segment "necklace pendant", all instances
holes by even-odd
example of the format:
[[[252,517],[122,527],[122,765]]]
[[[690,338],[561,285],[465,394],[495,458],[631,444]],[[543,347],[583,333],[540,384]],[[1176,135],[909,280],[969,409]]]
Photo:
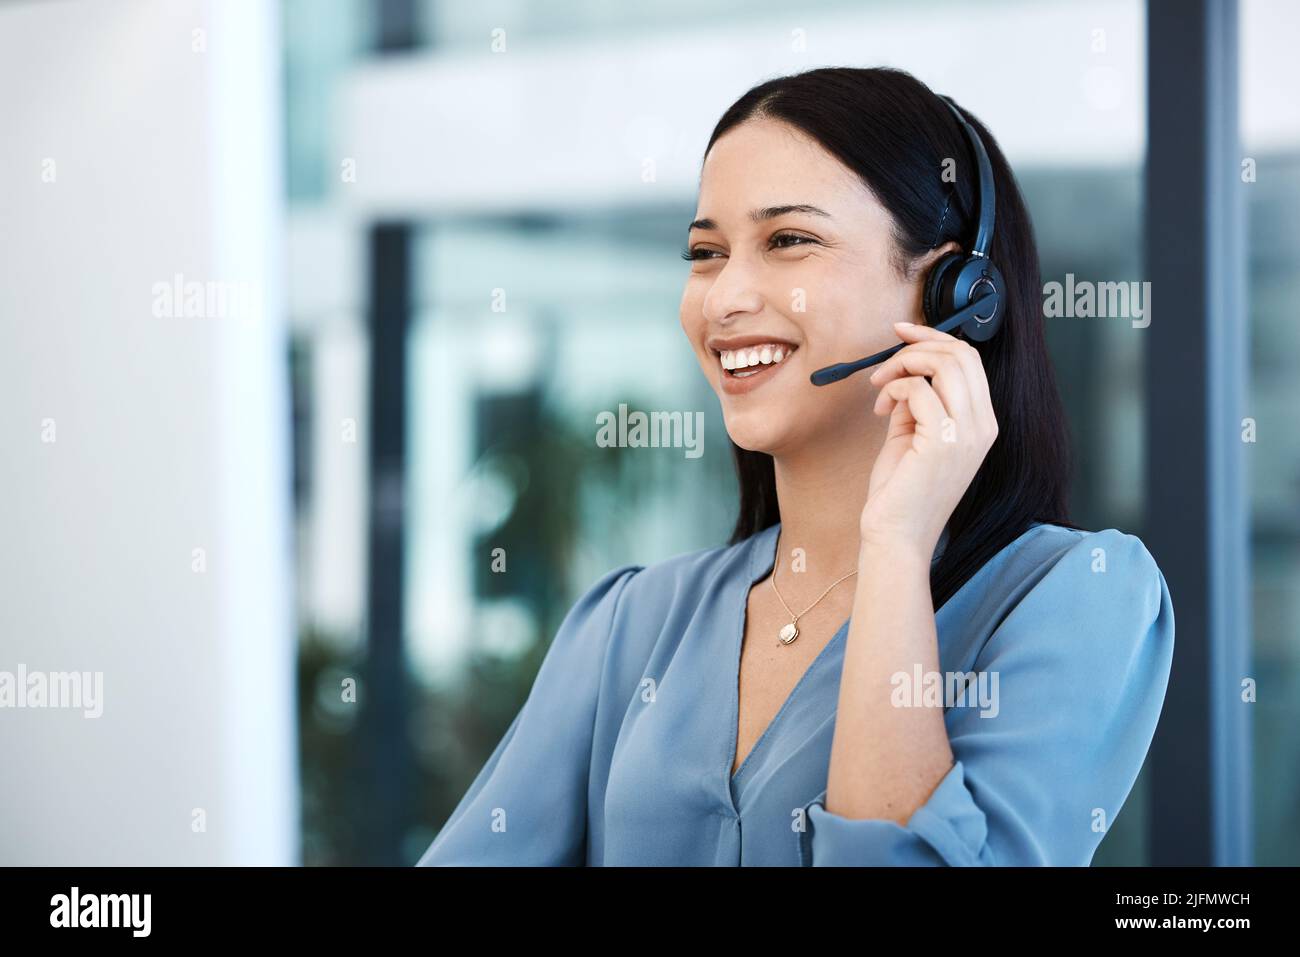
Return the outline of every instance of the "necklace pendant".
[[[792,622],[782,627],[779,633],[779,637],[782,643],[787,645],[793,642],[798,636],[799,632],[796,623]]]

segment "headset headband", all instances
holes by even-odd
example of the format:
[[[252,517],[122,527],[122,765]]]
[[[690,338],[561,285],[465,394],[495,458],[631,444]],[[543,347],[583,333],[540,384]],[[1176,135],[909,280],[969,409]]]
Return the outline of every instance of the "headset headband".
[[[977,163],[979,184],[978,188],[979,218],[977,235],[970,253],[987,259],[994,225],[995,199],[993,174],[988,156],[981,139],[950,98],[945,95],[939,95],[952,112],[962,128],[974,154]]]

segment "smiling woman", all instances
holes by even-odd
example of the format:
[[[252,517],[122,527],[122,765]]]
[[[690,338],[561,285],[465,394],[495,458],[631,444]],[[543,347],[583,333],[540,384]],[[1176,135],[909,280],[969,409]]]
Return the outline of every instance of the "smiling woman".
[[[1164,577],[1139,539],[1112,528],[1091,533],[1067,521],[1067,434],[1038,313],[1038,262],[1028,215],[1007,162],[986,128],[960,111],[986,145],[998,201],[991,257],[1007,278],[1003,329],[995,339],[973,343],[924,326],[923,278],[942,256],[972,248],[980,188],[959,120],[944,100],[901,70],[833,68],[771,80],[747,92],[723,115],[708,143],[685,257],[691,263],[680,305],[680,326],[722,408],[740,480],[740,511],[730,543],[656,563],[615,568],[590,587],[562,623],[524,706],[420,864],[858,864],[1087,864],[1133,786],[1161,711],[1173,651],[1173,610]],[[818,389],[809,374],[844,357],[875,352],[901,341],[902,348],[873,372]],[[913,675],[936,687],[992,688],[996,698],[895,693]]]

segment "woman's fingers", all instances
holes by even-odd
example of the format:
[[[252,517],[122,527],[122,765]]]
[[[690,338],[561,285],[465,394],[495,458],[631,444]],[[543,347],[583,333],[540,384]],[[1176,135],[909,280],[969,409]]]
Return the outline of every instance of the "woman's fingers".
[[[969,407],[978,419],[996,436],[997,424],[982,359],[979,353],[970,343],[943,332],[913,323],[894,323],[900,337],[909,344],[880,366],[869,378],[878,385],[899,374],[891,364],[901,355],[910,352],[938,350],[951,355],[959,361],[965,373],[964,378],[968,393]]]
[[[890,382],[912,376],[932,377],[932,384],[948,413],[960,421],[969,421],[972,413],[972,390],[967,380],[969,372],[960,359],[949,351],[939,348],[937,342],[909,346],[893,356],[879,367],[870,377],[873,384],[882,387]]]
[[[882,389],[875,402],[875,413],[880,414],[891,414],[899,402],[905,402],[908,411],[918,427],[935,435],[942,435],[946,422],[952,419],[944,405],[930,384],[920,375],[891,380]]]

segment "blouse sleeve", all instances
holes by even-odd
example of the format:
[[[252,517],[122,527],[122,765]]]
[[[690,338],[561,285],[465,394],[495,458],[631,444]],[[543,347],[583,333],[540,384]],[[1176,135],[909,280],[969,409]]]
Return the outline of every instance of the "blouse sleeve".
[[[547,651],[527,699],[464,796],[416,866],[500,866],[583,865],[587,830],[587,793],[598,692],[616,608],[626,584],[641,567],[628,565],[605,574],[571,607]]]
[[[1139,538],[1109,529],[1085,535],[1067,549],[996,627],[978,656],[973,671],[986,673],[992,707],[983,708],[974,690],[944,716],[955,763],[903,826],[886,819],[851,819],[826,811],[824,791],[804,807],[805,828],[798,836],[800,859],[805,866],[888,865],[1087,865],[1128,795],[1147,754],[1164,701],[1174,647],[1174,616],[1167,582]]]

